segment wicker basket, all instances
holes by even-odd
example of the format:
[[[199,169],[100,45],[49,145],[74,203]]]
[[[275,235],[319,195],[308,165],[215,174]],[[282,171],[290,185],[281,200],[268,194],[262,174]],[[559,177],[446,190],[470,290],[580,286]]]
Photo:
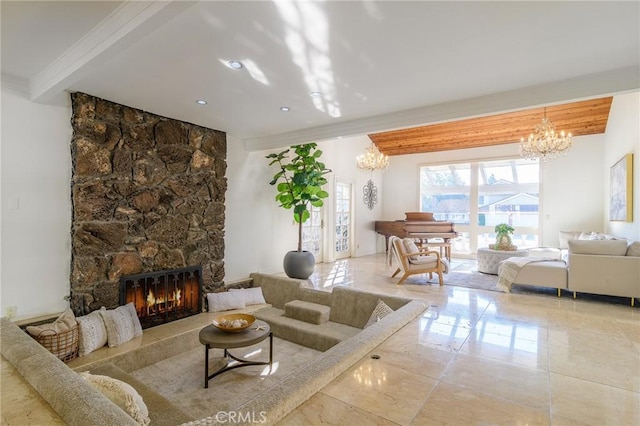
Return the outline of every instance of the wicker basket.
[[[79,348],[79,327],[77,324],[67,331],[55,334],[47,333],[46,329],[39,335],[34,337],[39,343],[65,363],[74,359],[78,356]]]

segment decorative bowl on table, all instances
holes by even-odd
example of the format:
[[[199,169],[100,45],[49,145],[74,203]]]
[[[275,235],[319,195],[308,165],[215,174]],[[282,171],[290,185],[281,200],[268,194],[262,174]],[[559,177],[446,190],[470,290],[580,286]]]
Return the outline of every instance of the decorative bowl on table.
[[[219,329],[228,332],[239,332],[244,330],[251,326],[255,322],[256,318],[252,315],[248,314],[239,313],[235,314],[226,314],[217,316],[212,322],[213,325]]]

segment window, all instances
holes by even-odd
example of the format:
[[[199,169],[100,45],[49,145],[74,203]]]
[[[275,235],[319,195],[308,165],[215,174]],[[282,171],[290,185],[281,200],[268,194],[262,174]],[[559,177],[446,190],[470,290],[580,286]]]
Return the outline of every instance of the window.
[[[452,243],[452,252],[460,254],[472,254],[480,247],[485,247],[495,242],[494,226],[500,223],[508,223],[516,229],[513,238],[514,244],[521,248],[538,246],[539,232],[539,162],[519,158],[488,161],[422,166],[420,170],[420,211],[433,212],[436,219],[454,222],[459,235]]]

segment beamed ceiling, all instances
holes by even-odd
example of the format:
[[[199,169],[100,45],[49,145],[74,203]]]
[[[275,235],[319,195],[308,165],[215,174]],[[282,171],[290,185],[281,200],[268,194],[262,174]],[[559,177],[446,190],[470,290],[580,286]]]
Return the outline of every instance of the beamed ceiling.
[[[544,107],[533,109],[474,118],[385,132],[369,134],[370,138],[382,153],[390,156],[482,147],[519,142],[521,137],[527,137],[541,121],[545,111]],[[547,116],[555,126],[557,131],[571,132],[575,136],[605,133],[612,97],[602,98],[545,107]]]

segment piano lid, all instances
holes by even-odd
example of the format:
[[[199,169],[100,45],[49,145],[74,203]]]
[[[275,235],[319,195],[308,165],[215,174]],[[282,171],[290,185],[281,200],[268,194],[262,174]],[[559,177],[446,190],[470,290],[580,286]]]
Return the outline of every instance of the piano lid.
[[[437,220],[433,217],[434,213],[430,212],[405,212],[406,219],[404,220],[411,221],[435,221]]]

